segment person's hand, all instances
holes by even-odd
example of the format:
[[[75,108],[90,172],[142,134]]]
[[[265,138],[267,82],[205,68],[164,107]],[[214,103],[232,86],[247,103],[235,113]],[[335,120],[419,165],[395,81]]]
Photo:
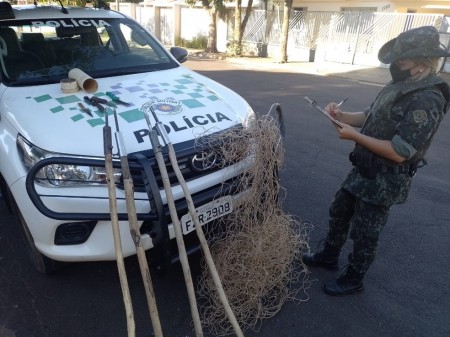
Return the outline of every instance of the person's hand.
[[[337,120],[339,120],[342,118],[343,114],[338,105],[338,103],[332,102],[331,102],[326,105],[325,110],[326,111],[334,118]]]
[[[336,126],[338,125],[333,124],[335,127],[338,133],[340,139],[353,140],[357,139],[356,138],[356,135],[360,133],[355,129],[349,125],[344,123],[340,123],[342,124],[342,127]]]

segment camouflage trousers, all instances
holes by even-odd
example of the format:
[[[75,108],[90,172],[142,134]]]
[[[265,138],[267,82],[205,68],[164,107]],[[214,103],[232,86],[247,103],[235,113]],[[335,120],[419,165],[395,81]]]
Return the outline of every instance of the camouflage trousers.
[[[356,271],[362,273],[366,272],[374,260],[379,239],[380,233],[387,221],[390,209],[390,206],[381,205],[377,205],[365,202],[355,197],[346,190],[341,188],[336,194],[331,204],[329,211],[329,227],[326,240],[327,244],[334,248],[341,249],[347,238],[350,231],[350,237],[353,241],[353,251],[349,254],[348,261],[350,266]]]

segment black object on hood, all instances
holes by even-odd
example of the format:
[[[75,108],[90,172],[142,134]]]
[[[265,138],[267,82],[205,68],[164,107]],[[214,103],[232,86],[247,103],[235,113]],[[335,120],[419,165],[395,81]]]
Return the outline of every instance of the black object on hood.
[[[424,26],[418,28],[412,29],[399,34],[398,37],[391,40],[384,44],[380,49],[378,55],[378,59],[383,63],[388,64],[400,59],[411,58],[434,57],[446,57],[450,56],[450,53],[445,50],[441,45],[439,38],[439,33],[435,27],[431,26]]]

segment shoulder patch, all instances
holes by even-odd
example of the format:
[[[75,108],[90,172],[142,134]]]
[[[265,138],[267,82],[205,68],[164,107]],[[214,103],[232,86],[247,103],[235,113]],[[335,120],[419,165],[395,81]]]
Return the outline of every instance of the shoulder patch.
[[[423,110],[417,110],[413,112],[413,116],[414,120],[416,123],[420,123],[424,121],[427,117],[427,112]]]

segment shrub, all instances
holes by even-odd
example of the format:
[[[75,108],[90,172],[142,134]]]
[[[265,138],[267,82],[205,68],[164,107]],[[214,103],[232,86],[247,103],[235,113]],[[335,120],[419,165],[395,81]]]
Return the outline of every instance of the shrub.
[[[175,42],[176,45],[182,47],[196,49],[200,49],[202,50],[206,49],[207,43],[207,38],[206,36],[198,35],[191,40],[187,40],[181,37],[178,37]]]

